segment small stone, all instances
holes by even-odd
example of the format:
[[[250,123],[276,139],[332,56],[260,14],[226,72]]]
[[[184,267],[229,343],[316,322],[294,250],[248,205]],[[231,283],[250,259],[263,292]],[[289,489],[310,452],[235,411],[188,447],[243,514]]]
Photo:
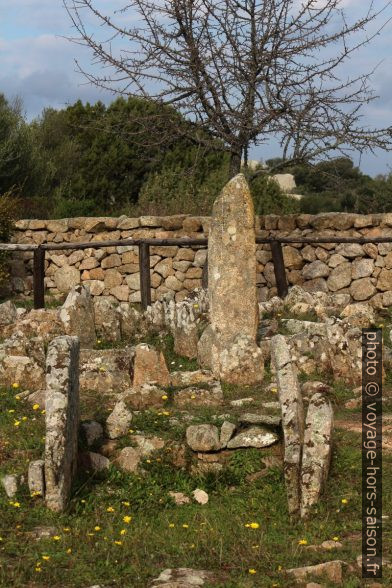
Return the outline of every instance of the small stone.
[[[169,494],[173,499],[176,505],[179,505],[188,504],[191,502],[190,498],[185,495],[184,493],[180,492],[176,492],[170,491]]]
[[[229,441],[227,445],[228,450],[243,447],[252,447],[259,448],[268,447],[278,441],[279,438],[276,434],[265,428],[259,427],[252,427],[240,433]]]
[[[126,434],[128,430],[133,417],[132,413],[128,409],[124,401],[120,401],[116,403],[116,404],[112,412],[107,419],[106,424],[106,428],[109,439],[115,439],[120,437]]]
[[[119,468],[125,471],[130,472],[136,472],[142,457],[140,451],[133,447],[126,447],[121,450],[116,462]]]
[[[81,430],[84,437],[86,441],[88,447],[90,447],[101,440],[103,436],[103,428],[101,424],[95,421],[90,421],[81,424]]]
[[[218,429],[215,425],[206,424],[202,425],[192,425],[187,428],[186,433],[186,440],[189,447],[194,451],[206,452],[217,451],[221,448]]]
[[[230,405],[234,407],[240,407],[244,405],[250,404],[256,401],[254,399],[253,397],[248,397],[246,398],[239,399],[231,401],[230,400]]]
[[[79,467],[85,470],[98,471],[103,471],[109,469],[110,465],[110,462],[108,458],[98,453],[92,452],[82,452],[79,456]]]
[[[30,494],[35,495],[39,495],[44,497],[45,493],[44,468],[44,460],[36,460],[29,463],[28,474],[28,485]]]
[[[16,494],[18,490],[18,477],[15,475],[6,474],[8,475],[3,476],[1,480],[4,489],[8,498],[13,498]]]
[[[236,425],[228,421],[224,421],[221,427],[220,437],[220,441],[222,448],[226,447],[228,442],[229,442],[233,435],[236,429]]]
[[[208,503],[209,498],[208,493],[201,489],[197,489],[192,492],[195,501],[203,505]]]
[[[239,422],[245,424],[265,425],[270,426],[277,427],[281,425],[281,416],[277,416],[261,414],[249,413],[244,413],[239,418]]]
[[[336,560],[314,565],[291,569],[287,569],[286,573],[294,578],[299,583],[306,581],[307,578],[313,576],[325,576],[331,583],[338,584],[342,584],[342,561]]]

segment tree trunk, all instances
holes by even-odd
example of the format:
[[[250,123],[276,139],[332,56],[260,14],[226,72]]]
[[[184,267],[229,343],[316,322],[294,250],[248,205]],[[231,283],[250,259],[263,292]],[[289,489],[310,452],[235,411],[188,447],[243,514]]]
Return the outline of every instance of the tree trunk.
[[[241,169],[241,152],[232,152],[231,155],[230,159],[229,174],[229,179],[233,178],[235,176],[240,173]]]

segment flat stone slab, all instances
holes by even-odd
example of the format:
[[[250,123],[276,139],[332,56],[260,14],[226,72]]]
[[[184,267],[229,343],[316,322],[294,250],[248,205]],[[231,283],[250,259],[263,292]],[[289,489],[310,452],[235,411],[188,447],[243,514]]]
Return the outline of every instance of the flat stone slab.
[[[264,425],[275,427],[279,427],[282,421],[281,416],[277,416],[264,414],[250,413],[245,413],[239,416],[239,423],[247,424]]]
[[[265,428],[254,426],[240,433],[230,440],[227,445],[227,449],[244,448],[248,447],[261,448],[271,446],[279,440],[279,436],[275,433]]]

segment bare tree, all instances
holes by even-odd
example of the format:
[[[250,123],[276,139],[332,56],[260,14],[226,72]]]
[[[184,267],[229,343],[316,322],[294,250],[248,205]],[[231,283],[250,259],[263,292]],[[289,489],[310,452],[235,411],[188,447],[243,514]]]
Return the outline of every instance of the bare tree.
[[[345,72],[347,62],[355,52],[369,44],[382,30],[389,21],[385,14],[390,2],[378,8],[372,1],[363,14],[350,22],[341,6],[342,0],[130,0],[128,4],[109,15],[101,12],[99,0],[62,0],[77,32],[73,40],[92,49],[94,65],[100,64],[103,68],[86,71],[78,64],[79,70],[95,85],[125,95],[144,97],[163,105],[172,105],[192,124],[179,127],[178,118],[168,115],[173,109],[163,109],[168,118],[167,133],[189,133],[191,139],[212,148],[224,149],[230,152],[230,176],[238,173],[243,155],[251,145],[260,145],[274,139],[280,141],[284,163],[315,161],[329,152],[347,154],[349,150],[372,151],[377,148],[391,149],[391,127],[380,129],[363,126],[362,107],[376,98],[370,84],[371,71],[349,77]],[[102,25],[100,39],[97,35],[97,24]]]

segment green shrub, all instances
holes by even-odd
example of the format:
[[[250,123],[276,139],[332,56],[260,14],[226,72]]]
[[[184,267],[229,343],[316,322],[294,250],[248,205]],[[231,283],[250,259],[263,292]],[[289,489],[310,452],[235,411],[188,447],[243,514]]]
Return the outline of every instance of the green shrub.
[[[17,215],[17,211],[19,207],[19,202],[13,190],[9,190],[9,191],[0,196],[0,242],[6,243],[10,241],[12,231]],[[1,250],[0,255],[0,287],[3,286],[9,276],[8,263],[9,253]]]

